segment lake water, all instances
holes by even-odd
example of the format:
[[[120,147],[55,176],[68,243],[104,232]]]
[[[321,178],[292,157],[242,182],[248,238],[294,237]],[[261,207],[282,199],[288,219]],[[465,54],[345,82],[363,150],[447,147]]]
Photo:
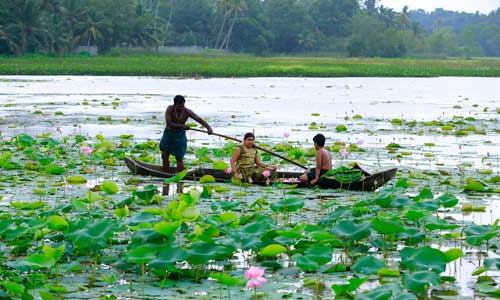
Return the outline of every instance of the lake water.
[[[413,171],[430,172],[444,171],[456,175],[463,172],[472,177],[478,171],[490,170],[492,176],[499,174],[500,136],[499,132],[500,102],[500,78],[251,78],[225,79],[191,79],[135,77],[55,76],[0,76],[0,130],[3,137],[24,133],[35,135],[51,132],[56,133],[56,128],[60,127],[63,135],[74,134],[94,135],[100,133],[107,137],[115,137],[121,134],[134,134],[136,140],[158,140],[164,127],[164,113],[166,106],[171,104],[174,94],[186,95],[186,106],[208,120],[215,132],[240,138],[245,132],[254,131],[259,142],[272,144],[284,141],[284,132],[291,133],[288,142],[309,147],[313,136],[318,132],[325,134],[330,145],[334,142],[358,143],[366,152],[351,152],[346,160],[360,162],[372,170],[398,165],[407,174]],[[500,215],[500,200],[497,193],[484,196],[460,195],[461,202],[475,202],[487,207],[486,211],[463,214],[458,210],[446,214],[460,221],[491,225]],[[470,273],[476,268],[475,261],[464,259],[447,272],[451,275],[459,269],[457,278],[460,286],[460,293],[465,297],[472,297]],[[442,124],[423,124],[434,120],[444,123],[460,121],[475,128],[466,137],[443,133]],[[221,146],[224,141],[216,137],[190,132],[190,137],[196,145]],[[394,153],[388,153],[386,146],[390,143],[396,143],[404,147]],[[416,126],[391,124],[391,119],[401,119],[405,123],[415,120]],[[342,124],[347,126],[347,132],[336,132],[335,127]],[[344,163],[337,154],[334,158],[336,166]],[[310,129],[311,125],[319,128]]]

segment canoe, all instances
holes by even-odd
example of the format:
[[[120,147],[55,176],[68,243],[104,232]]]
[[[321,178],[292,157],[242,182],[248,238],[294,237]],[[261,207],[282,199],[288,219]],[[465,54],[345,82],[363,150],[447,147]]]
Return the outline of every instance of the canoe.
[[[319,180],[318,185],[322,188],[343,189],[361,191],[373,191],[390,181],[397,174],[397,168],[393,168],[372,174],[365,170],[356,163],[353,168],[361,170],[363,175],[361,179],[355,182],[348,184],[343,184],[337,180],[323,177]],[[164,172],[162,166],[145,163],[125,156],[125,162],[127,166],[133,174],[144,176],[149,176],[163,178],[169,178],[175,176],[176,172],[175,168],[170,168],[169,172]],[[210,175],[214,177],[217,182],[229,182],[231,178],[231,174],[227,174],[221,170],[202,168],[194,168],[189,170],[183,180],[189,180],[194,181],[198,180],[205,175]],[[284,184],[295,184],[297,183],[283,182],[283,179],[297,178],[304,173],[298,172],[286,172],[278,171],[278,181]],[[296,186],[303,188],[312,187],[307,184],[300,183]],[[266,182],[253,182],[253,184],[266,185]]]

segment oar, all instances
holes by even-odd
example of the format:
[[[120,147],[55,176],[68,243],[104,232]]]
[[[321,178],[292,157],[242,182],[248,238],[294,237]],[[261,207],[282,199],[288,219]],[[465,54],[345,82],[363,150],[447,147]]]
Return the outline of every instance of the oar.
[[[255,145],[255,149],[256,148],[270,154],[282,159],[295,165],[300,167],[304,169],[306,169],[308,168],[296,162],[278,154],[266,149]],[[212,135],[218,136],[223,138],[235,141],[241,143],[242,141],[238,139],[213,132]],[[192,130],[208,134],[208,132],[207,131],[194,128],[190,128],[190,130]]]

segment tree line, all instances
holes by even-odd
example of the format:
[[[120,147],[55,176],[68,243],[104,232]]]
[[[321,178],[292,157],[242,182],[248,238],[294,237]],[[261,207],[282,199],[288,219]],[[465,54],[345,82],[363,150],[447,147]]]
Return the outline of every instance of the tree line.
[[[429,14],[421,10],[409,11],[407,7],[400,12],[378,5],[377,0],[121,0],[1,0],[0,5],[0,54],[17,55],[32,53],[63,55],[70,53],[78,46],[97,46],[100,53],[109,53],[114,47],[123,48],[137,47],[152,49],[162,46],[198,46],[238,52],[259,54],[292,53],[317,53],[322,52],[331,54],[368,57],[437,56],[500,56],[500,9],[489,14],[462,14],[440,10]]]

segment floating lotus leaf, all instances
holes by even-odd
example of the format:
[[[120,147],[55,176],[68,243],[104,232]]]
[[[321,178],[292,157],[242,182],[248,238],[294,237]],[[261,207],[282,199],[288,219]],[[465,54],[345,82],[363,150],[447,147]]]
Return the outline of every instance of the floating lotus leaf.
[[[399,232],[404,232],[405,230],[403,226],[404,226],[401,222],[392,220],[385,220],[381,218],[373,218],[372,220],[373,228],[378,232],[382,234],[393,234]]]
[[[359,223],[359,224],[352,221],[343,220],[339,222],[339,223],[332,227],[331,232],[340,238],[344,238],[348,240],[355,240],[357,241],[365,238],[369,236],[371,232],[371,225],[369,222]]]
[[[275,212],[280,212],[284,213],[297,211],[298,210],[304,207],[305,203],[303,198],[294,197],[296,198],[289,198],[271,203],[271,209]]]
[[[436,273],[429,271],[420,271],[404,275],[404,280],[403,280],[405,288],[412,292],[416,294],[421,294],[427,291],[430,286],[435,286],[441,283],[440,277]]]
[[[154,249],[147,247],[137,247],[139,248],[134,248],[126,252],[126,258],[127,262],[137,264],[145,264],[151,261],[156,258],[156,252]]]
[[[56,263],[56,260],[52,257],[44,254],[34,254],[29,256],[22,260],[19,264],[23,266],[28,266],[34,269],[48,268],[52,268]]]
[[[116,194],[119,190],[117,184],[111,181],[104,181],[104,182],[100,184],[100,189],[106,193],[109,194]]]
[[[351,267],[351,269],[355,272],[359,274],[366,274],[370,275],[377,274],[378,270],[386,267],[386,264],[381,260],[379,260],[371,256],[364,256],[357,258],[355,262]]]
[[[260,255],[264,256],[273,257],[277,256],[278,255],[287,251],[287,248],[279,244],[270,244],[272,245],[267,245],[267,246],[260,250]]]
[[[151,268],[165,270],[168,266],[175,265],[176,262],[180,262],[186,259],[188,253],[184,249],[175,247],[171,247],[161,251],[157,258],[151,260],[148,264]]]
[[[419,249],[411,248],[407,248],[403,249],[400,253],[401,257],[401,263],[405,266],[411,271],[416,271],[429,270],[433,271],[437,273],[441,273],[445,271],[447,262],[446,256],[440,250],[429,247],[424,247]]]
[[[496,226],[471,224],[465,227],[464,232],[467,237],[466,242],[471,245],[478,246],[483,242],[489,240],[499,235],[500,230]]]

